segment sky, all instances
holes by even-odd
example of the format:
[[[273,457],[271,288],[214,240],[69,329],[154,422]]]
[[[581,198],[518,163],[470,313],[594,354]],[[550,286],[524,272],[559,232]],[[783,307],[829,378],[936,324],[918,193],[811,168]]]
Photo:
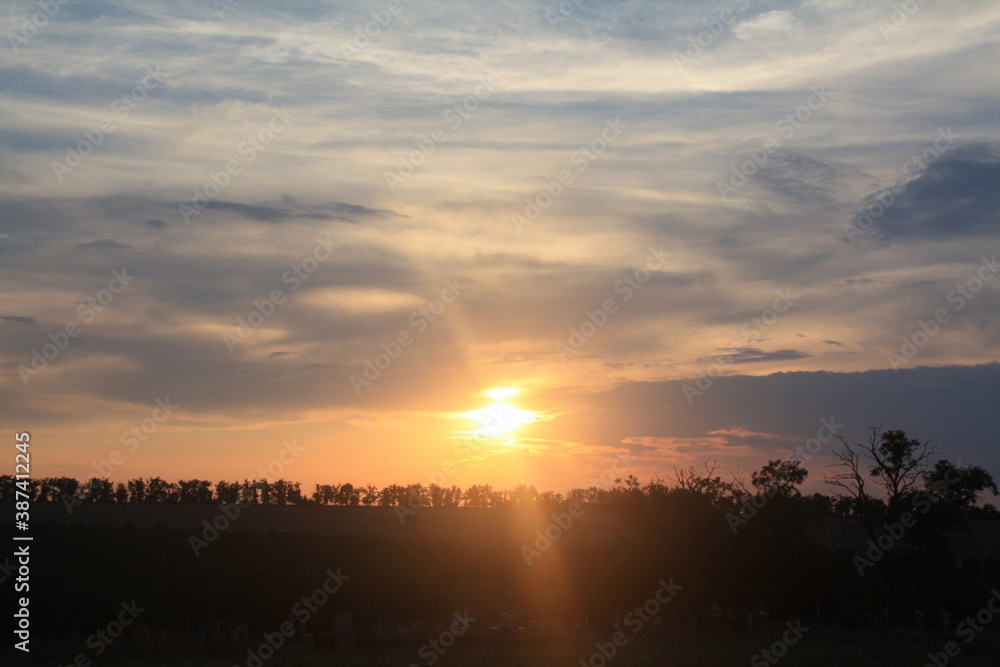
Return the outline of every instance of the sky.
[[[880,426],[932,443],[940,457],[1000,473],[1000,278],[1000,112],[1000,5],[994,2],[685,2],[558,0],[478,2],[36,1],[0,5],[0,350],[3,429],[32,432],[34,476],[234,480],[267,477],[313,483],[533,485],[558,492],[633,473],[643,482],[713,460],[719,474],[748,474],[768,461],[806,451],[810,490],[831,491],[821,483],[842,438],[859,442]]]

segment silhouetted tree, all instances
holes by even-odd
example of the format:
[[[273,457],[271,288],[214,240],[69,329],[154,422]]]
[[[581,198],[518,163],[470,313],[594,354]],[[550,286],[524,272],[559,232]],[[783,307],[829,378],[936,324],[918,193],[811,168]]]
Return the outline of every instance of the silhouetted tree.
[[[240,485],[240,497],[243,504],[256,505],[261,504],[259,483],[255,481],[244,480]]]
[[[299,482],[288,482],[286,494],[287,503],[291,505],[302,505],[308,503],[308,499],[304,497],[301,491],[300,484]]]
[[[179,493],[176,484],[166,482],[157,476],[146,481],[146,494],[147,502],[158,503],[175,503],[179,501]]]
[[[373,485],[368,485],[362,490],[361,497],[361,503],[365,506],[372,506],[378,504],[378,489]]]
[[[349,483],[346,483],[341,486],[337,492],[337,504],[345,506],[354,506],[358,505],[360,499],[358,494],[353,485]]]
[[[382,488],[379,492],[379,506],[386,507],[392,507],[401,504],[405,504],[407,493],[405,488],[395,484]]]
[[[431,483],[428,488],[428,493],[431,507],[439,508],[444,506],[443,501],[444,493],[445,489],[435,483]]]
[[[826,482],[841,489],[837,496],[852,499],[854,515],[860,518],[870,538],[875,539],[877,526],[886,519],[895,520],[906,508],[901,504],[921,482],[934,452],[930,445],[907,437],[902,430],[879,431],[878,427],[874,427],[866,443],[852,443],[838,435],[844,447],[835,454],[840,462],[838,471],[825,477]],[[869,481],[884,493],[885,513],[882,506],[868,490]]]
[[[760,492],[772,496],[801,496],[797,487],[802,484],[808,475],[808,471],[803,467],[799,461],[792,461],[770,460],[759,471],[752,473],[752,486]]]
[[[220,503],[229,504],[235,504],[239,502],[240,498],[240,490],[241,486],[239,482],[232,483],[224,481],[219,481],[215,486],[215,500]]]
[[[271,504],[282,506],[288,504],[288,482],[282,479],[278,479],[271,486]]]
[[[533,507],[537,504],[539,495],[534,486],[529,486],[524,484],[520,484],[512,491],[510,500],[515,507],[522,508],[528,508]]]
[[[88,502],[99,503],[109,503],[114,502],[114,489],[113,485],[109,480],[102,478],[91,478],[86,485],[88,490],[87,497],[82,499]]]
[[[43,485],[47,490],[44,500],[54,502],[58,501],[65,495],[73,498],[78,492],[80,485],[77,479],[65,477],[58,478],[49,478],[44,481]]]
[[[142,503],[147,502],[146,485],[145,481],[140,478],[127,481],[127,486],[129,497],[129,502],[136,503]]]
[[[466,489],[464,496],[464,507],[485,508],[490,506],[493,491],[491,485],[488,484],[484,485],[472,485]]]
[[[407,505],[413,507],[426,507],[430,506],[430,497],[429,490],[420,483],[415,483],[407,486],[403,497],[397,499],[396,505]]]
[[[177,483],[178,502],[188,504],[207,504],[212,502],[213,495],[210,481],[193,479],[191,480],[182,480]]]

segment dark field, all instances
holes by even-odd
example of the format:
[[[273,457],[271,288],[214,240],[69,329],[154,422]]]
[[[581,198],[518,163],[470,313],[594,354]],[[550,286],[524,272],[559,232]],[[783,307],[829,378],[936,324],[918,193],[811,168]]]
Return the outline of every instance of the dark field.
[[[829,629],[811,629],[799,645],[779,661],[771,663],[758,654],[782,634],[776,627],[771,634],[763,630],[743,635],[692,633],[670,637],[633,639],[605,663],[593,656],[600,655],[594,641],[582,639],[566,640],[523,635],[515,640],[502,642],[474,635],[460,641],[433,663],[439,667],[469,665],[481,667],[576,667],[582,664],[639,667],[722,667],[778,664],[802,667],[920,667],[930,663],[928,653],[940,654],[946,643],[957,638],[945,634],[910,631],[851,632]],[[276,667],[403,667],[432,664],[420,657],[420,645],[391,648],[358,647],[333,651],[317,651],[301,646],[288,646],[264,663]],[[111,664],[151,667],[180,667],[184,666],[229,667],[235,664],[247,665],[247,653],[233,650],[228,656],[158,659],[154,657],[122,657]],[[978,639],[946,664],[970,667],[996,667],[1000,649],[1000,639],[995,631]],[[607,643],[609,636],[596,643]]]
[[[539,510],[425,508],[401,522],[392,508],[296,507],[248,507],[214,532],[205,527],[221,514],[218,506],[81,504],[69,515],[61,503],[38,503],[33,507],[32,580],[33,657],[47,664],[196,665],[300,666],[565,665],[783,665],[922,666],[936,653],[941,667],[950,640],[960,652],[946,664],[995,667],[1000,661],[1000,619],[973,633],[963,619],[984,609],[1000,582],[995,565],[1000,521],[969,521],[970,532],[955,532],[944,550],[910,564],[891,553],[861,577],[851,559],[866,548],[851,520],[831,517],[793,520],[777,505],[734,535],[721,514],[698,504],[654,516],[589,508],[557,531],[551,527],[566,517]],[[112,626],[132,600],[141,611],[123,629]],[[94,637],[103,630],[120,633],[107,644]],[[886,584],[886,561],[901,580]],[[450,622],[457,614],[473,619],[467,627]],[[506,613],[512,614],[510,630],[501,626]]]

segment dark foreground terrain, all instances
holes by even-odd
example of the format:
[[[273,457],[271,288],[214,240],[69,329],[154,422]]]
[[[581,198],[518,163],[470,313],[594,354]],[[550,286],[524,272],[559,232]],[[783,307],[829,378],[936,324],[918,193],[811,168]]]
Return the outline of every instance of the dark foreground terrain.
[[[401,523],[391,508],[261,507],[223,522],[220,506],[76,507],[71,515],[60,504],[36,504],[32,526],[30,599],[33,659],[40,664],[65,665],[338,665],[419,666],[446,665],[705,665],[945,665],[997,666],[1000,656],[1000,617],[1000,575],[995,564],[1000,521],[969,521],[967,528],[919,555],[903,542],[871,554],[851,521],[795,514],[777,504],[734,533],[720,511],[702,503],[679,504],[651,514],[589,509],[570,517],[564,512],[424,508]],[[3,562],[7,586],[17,576],[9,560]],[[6,643],[3,664],[19,655]],[[859,571],[858,554],[874,559]]]
[[[735,665],[761,666],[775,664],[804,667],[897,667],[947,664],[970,667],[996,667],[1000,650],[996,633],[967,646],[954,635],[908,631],[862,632],[811,628],[800,642],[781,658],[762,653],[783,635],[779,628],[745,634],[694,633],[669,637],[637,637],[611,655],[609,647],[610,636],[598,640],[524,636],[506,642],[473,634],[441,654],[421,652],[422,644],[389,648],[367,647],[317,651],[303,646],[289,646],[269,659],[259,662],[250,658],[246,650],[230,649],[215,656],[193,655],[187,657],[157,658],[155,653],[128,655],[102,660],[98,664],[175,667],[190,666],[219,667],[266,664],[275,667],[407,667],[411,665],[473,665],[477,667],[574,667],[582,665],[619,665],[623,667],[731,667]],[[948,641],[954,641],[962,647],[958,656],[950,659],[943,652]],[[603,659],[601,646],[611,658]],[[431,663],[430,654],[440,656]]]

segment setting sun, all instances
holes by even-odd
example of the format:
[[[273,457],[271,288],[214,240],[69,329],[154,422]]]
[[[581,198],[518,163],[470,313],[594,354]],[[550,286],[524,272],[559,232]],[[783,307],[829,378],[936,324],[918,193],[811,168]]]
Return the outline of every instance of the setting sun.
[[[478,423],[477,431],[491,436],[508,435],[521,425],[538,420],[536,412],[520,409],[506,402],[499,400],[482,409],[470,411],[460,416],[474,421]],[[517,393],[517,389],[501,389],[485,393],[492,398],[500,396],[508,397]]]

